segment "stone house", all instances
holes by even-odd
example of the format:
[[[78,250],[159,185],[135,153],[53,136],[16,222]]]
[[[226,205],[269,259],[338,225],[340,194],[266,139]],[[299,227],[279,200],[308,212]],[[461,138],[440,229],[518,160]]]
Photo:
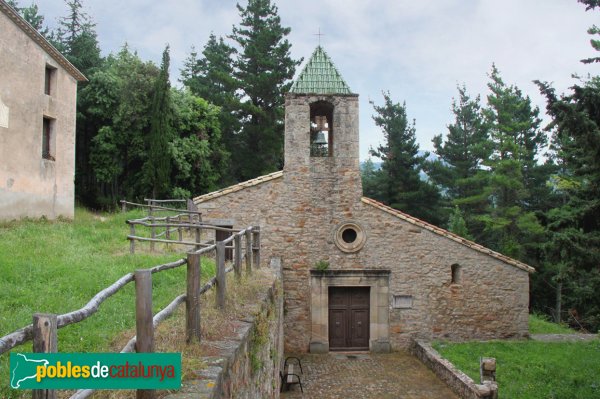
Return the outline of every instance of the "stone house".
[[[198,197],[193,200],[208,221],[242,228],[251,225],[260,225],[263,264],[271,257],[281,258],[285,304],[285,343],[287,351],[324,353],[333,350],[357,350],[388,351],[407,347],[413,338],[429,339],[442,338],[455,340],[524,337],[528,332],[529,274],[534,271],[531,267],[363,196],[359,168],[358,94],[353,94],[323,49],[319,45],[285,97],[285,165],[283,170]]]
[[[70,218],[74,217],[74,172],[77,81],[87,81],[83,74],[79,71],[13,9],[4,0],[0,0],[0,160],[0,220],[45,216],[52,219],[60,215]]]

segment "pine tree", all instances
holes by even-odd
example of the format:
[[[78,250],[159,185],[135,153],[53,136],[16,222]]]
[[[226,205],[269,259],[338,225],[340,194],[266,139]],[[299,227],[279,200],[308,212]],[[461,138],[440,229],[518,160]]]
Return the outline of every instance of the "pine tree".
[[[283,165],[283,144],[284,122],[283,95],[289,88],[296,68],[301,62],[292,59],[290,53],[291,43],[285,38],[290,32],[290,28],[282,27],[277,8],[270,0],[249,0],[246,7],[237,6],[242,19],[239,27],[234,26],[231,38],[239,45],[240,51],[235,62],[236,74],[243,97],[248,99],[241,104],[242,124],[240,134],[240,148],[234,155],[234,162],[238,165],[237,178],[244,180],[281,169]]]
[[[83,11],[83,5],[81,0],[65,0],[68,8],[68,15],[59,19],[59,28],[49,35],[49,41],[76,67],[89,79],[101,67],[103,60],[101,56],[94,23],[89,15]],[[85,204],[92,205],[95,201],[97,193],[97,185],[90,161],[91,157],[90,149],[94,138],[98,133],[98,124],[89,113],[86,105],[88,101],[85,96],[93,94],[84,92],[87,83],[79,82],[77,89],[77,113],[76,134],[75,187],[76,197]]]
[[[89,15],[83,11],[83,5],[81,0],[65,0],[69,10],[68,16],[59,19],[59,27],[54,38],[50,39],[53,43],[65,56],[67,59],[85,75],[89,75],[93,69],[100,66],[102,61],[94,23]]]
[[[33,1],[30,6],[26,7],[20,7],[17,1],[13,0],[8,0],[8,5],[15,9],[27,22],[41,34],[45,37],[48,38],[50,34],[49,28],[44,26],[44,16],[40,15],[38,5]]]
[[[548,280],[552,282],[555,293],[554,314],[558,320],[561,316],[561,307],[576,309],[581,318],[578,322],[594,329],[600,328],[600,302],[597,293],[600,288],[600,271],[598,267],[600,260],[600,182],[600,77],[594,77],[580,85],[574,85],[572,94],[558,97],[549,85],[537,82],[547,101],[547,111],[554,118],[550,127],[554,129],[552,144],[552,156],[558,166],[558,172],[551,180],[558,206],[547,213],[547,226],[550,236],[545,249],[545,261],[542,273],[547,279],[533,288],[536,294],[543,292]],[[543,306],[543,299],[533,305]]]
[[[432,185],[420,180],[420,173],[426,156],[418,156],[419,150],[415,135],[415,122],[409,123],[406,111],[406,105],[393,102],[389,93],[383,92],[384,106],[377,106],[372,102],[376,114],[372,117],[377,125],[382,129],[386,143],[370,150],[371,155],[378,157],[383,161],[378,184],[380,188],[374,198],[411,215],[439,225],[442,219],[440,209],[440,196],[438,190]]]
[[[458,205],[467,217],[467,224],[470,228],[479,237],[483,228],[477,221],[475,217],[484,213],[486,209],[488,199],[483,190],[487,183],[488,171],[482,166],[490,157],[492,150],[492,144],[489,138],[489,127],[484,118],[478,95],[474,100],[468,95],[464,86],[458,86],[459,98],[453,101],[452,110],[455,116],[455,122],[449,125],[445,141],[442,140],[442,135],[435,136],[433,140],[435,151],[439,157],[438,161],[430,162],[426,164],[429,177],[442,188],[444,194],[454,205]]]
[[[577,0],[581,3],[586,5],[586,11],[594,10],[600,6],[600,0]],[[591,35],[600,35],[600,27],[594,25],[589,28],[587,33]],[[590,39],[590,44],[596,51],[600,51],[600,40],[596,39]],[[586,59],[581,60],[581,62],[586,63],[591,63],[600,62],[600,57],[591,57]]]
[[[147,140],[147,147],[148,157],[144,166],[144,173],[147,184],[151,187],[152,194],[152,198],[159,198],[169,193],[169,181],[171,170],[172,157],[169,149],[169,143],[172,139],[172,105],[170,95],[169,70],[170,60],[168,45],[163,52],[161,67],[159,75],[155,83],[150,118],[150,128]]]
[[[491,93],[488,97],[488,106],[486,113],[491,130],[491,138],[494,145],[494,153],[487,164],[490,168],[489,184],[486,193],[491,200],[487,214],[478,218],[485,223],[485,244],[509,256],[524,259],[528,246],[544,232],[529,204],[532,200],[529,189],[539,183],[530,177],[537,164],[536,156],[545,138],[539,127],[538,108],[532,108],[530,99],[524,96],[516,86],[507,86],[501,78],[498,69],[493,66],[488,85]]]

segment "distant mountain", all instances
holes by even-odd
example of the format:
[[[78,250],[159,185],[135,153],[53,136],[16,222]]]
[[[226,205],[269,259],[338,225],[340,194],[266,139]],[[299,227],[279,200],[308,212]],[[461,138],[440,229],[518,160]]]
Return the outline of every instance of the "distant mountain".
[[[427,155],[426,161],[431,162],[439,161],[440,157],[436,154],[435,153],[430,151],[428,157]],[[429,178],[427,174],[422,170],[419,173],[420,177],[422,181],[429,181]],[[372,161],[375,170],[380,170],[382,166],[382,162],[380,161]],[[424,156],[428,152],[423,150],[419,150],[418,153],[419,156]],[[362,161],[361,160],[360,165],[361,170],[363,169],[365,162],[366,161]]]

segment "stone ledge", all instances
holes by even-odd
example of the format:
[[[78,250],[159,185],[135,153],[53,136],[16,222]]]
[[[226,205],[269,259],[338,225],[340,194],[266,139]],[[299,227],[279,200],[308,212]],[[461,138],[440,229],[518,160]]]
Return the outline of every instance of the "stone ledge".
[[[335,269],[321,270],[311,269],[310,272],[311,276],[322,277],[345,276],[380,276],[384,275],[387,276],[391,274],[391,270],[387,269]]]
[[[182,386],[179,391],[165,397],[165,399],[200,399],[272,397],[278,397],[279,391],[279,378],[273,380],[274,374],[278,373],[283,353],[282,328],[283,300],[280,286],[281,282],[278,270],[274,270],[275,279],[270,287],[257,296],[256,302],[260,304],[260,309],[256,315],[251,315],[239,320],[235,336],[225,337],[218,341],[203,341],[217,352],[214,356],[204,356],[200,358],[205,367],[193,372],[194,378],[182,382]],[[254,341],[259,316],[268,323],[268,339],[266,343],[258,343]],[[259,371],[253,372],[249,355],[252,350],[263,364]]]
[[[459,396],[464,399],[496,399],[498,387],[496,383],[476,384],[474,380],[458,369],[449,361],[443,358],[429,343],[419,340],[413,340],[410,350],[413,355],[417,357],[420,361],[430,369],[443,381]]]

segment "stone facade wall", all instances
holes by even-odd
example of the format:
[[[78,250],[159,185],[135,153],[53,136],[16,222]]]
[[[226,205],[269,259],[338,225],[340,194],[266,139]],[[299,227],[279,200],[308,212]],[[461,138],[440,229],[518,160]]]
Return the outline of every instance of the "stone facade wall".
[[[352,285],[370,286],[372,295],[384,296],[370,312],[370,348],[407,348],[413,338],[431,339],[436,338],[456,339],[518,337],[528,335],[528,272],[400,218],[361,200],[362,190],[358,162],[358,98],[354,96],[297,96],[286,96],[286,129],[285,150],[286,160],[283,176],[222,196],[195,200],[206,219],[231,218],[239,228],[258,223],[262,230],[261,236],[265,257],[276,256],[282,258],[286,316],[285,321],[286,351],[305,352],[311,347],[326,348],[327,300],[314,300],[313,295],[327,296],[328,282],[312,288],[310,272],[319,261],[328,262],[330,270],[353,270]],[[334,104],[333,127],[333,157],[310,157],[309,132],[310,103],[327,100]],[[343,252],[336,243],[336,233],[340,225],[347,222],[355,223],[366,237],[364,247],[357,252]],[[360,277],[360,270],[378,269],[391,271],[385,283]],[[410,306],[400,309],[393,308],[394,296],[403,296],[411,302]],[[451,284],[451,267],[454,263],[460,265],[461,280]]]
[[[60,215],[70,218],[74,217],[74,167],[75,145],[76,80],[10,19],[0,11],[0,24],[2,31],[0,38],[0,53],[2,57],[0,64],[0,107],[6,111],[4,123],[0,123],[0,205],[0,219],[43,216],[54,218]],[[55,137],[51,146],[56,160],[42,159],[42,135],[43,117],[52,118]],[[56,69],[53,76],[51,95],[44,94],[46,64]]]

